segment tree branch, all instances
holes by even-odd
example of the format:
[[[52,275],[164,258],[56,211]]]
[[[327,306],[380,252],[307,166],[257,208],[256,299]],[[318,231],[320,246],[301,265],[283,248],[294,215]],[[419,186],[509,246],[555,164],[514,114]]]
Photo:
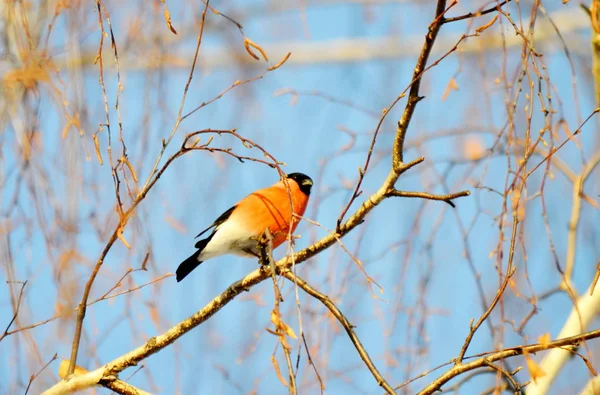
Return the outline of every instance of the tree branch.
[[[205,22],[206,12],[208,5],[208,0],[202,15],[199,35],[197,40],[196,49],[189,75],[188,80],[185,87],[176,122],[167,140],[163,142],[162,149],[147,180],[142,189],[142,192],[136,198],[131,208],[123,215],[119,219],[119,223],[110,238],[95,265],[85,286],[84,291],[78,306],[75,329],[72,342],[71,349],[70,363],[67,376],[72,375],[76,365],[83,327],[83,322],[85,318],[89,295],[94,282],[103,264],[105,258],[114,243],[121,234],[126,222],[137,206],[144,198],[146,194],[160,176],[161,172],[156,173],[161,159],[163,156],[167,146],[173,137],[181,121],[181,115],[185,101],[193,76],[202,40]],[[103,31],[101,13],[100,9],[101,5],[101,1],[97,0],[97,4],[99,16],[99,20]],[[116,45],[113,40],[113,45],[116,52]],[[117,199],[120,204],[118,191],[117,193]],[[161,171],[167,167],[164,165]]]
[[[423,192],[417,192],[401,191],[394,189],[385,194],[387,196],[394,197],[417,198],[421,198],[431,200],[443,201],[453,207],[456,207],[452,200],[457,198],[469,196],[471,191],[466,190],[455,193],[444,195],[436,195]]]
[[[352,216],[331,233],[307,248],[280,260],[275,264],[282,270],[301,263],[330,247],[341,237],[347,234],[363,222],[367,214],[386,198],[386,194],[392,189],[401,174],[422,162],[425,158],[419,158],[407,164],[403,164],[403,146],[408,127],[417,103],[421,100],[419,90],[421,78],[426,68],[426,64],[439,30],[444,22],[443,14],[446,10],[446,0],[438,0],[435,16],[425,40],[420,56],[415,68],[407,103],[397,129],[394,146],[391,170],[380,188],[365,201],[360,206]],[[68,381],[62,380],[43,394],[49,395],[69,393],[74,388],[80,389],[83,382],[89,386],[116,375],[129,367],[133,366],[171,344],[181,336],[205,321],[242,292],[268,278],[272,270],[267,267],[261,267],[233,284],[196,313],[161,335],[154,337],[141,346],[95,370],[80,376],[72,377]],[[78,317],[77,328],[73,348],[75,351],[79,344],[78,333],[80,337],[87,299],[91,285],[108,251],[118,236],[119,227],[113,234],[98,262],[90,279],[87,284]],[[153,180],[145,185],[129,212],[134,209],[172,161],[185,153],[180,150],[170,158],[154,176]],[[71,369],[75,368],[76,350],[71,359]]]
[[[351,340],[363,361],[377,382],[379,386],[383,388],[388,394],[395,394],[394,390],[376,368],[367,352],[354,331],[355,326],[351,324],[337,306],[333,303],[329,297],[321,293],[312,287],[305,281],[290,271],[288,270],[283,270],[280,274],[305,291],[306,293],[315,298],[325,305],[344,328]]]
[[[96,375],[89,375],[89,381],[81,382],[81,388],[73,388],[71,392],[74,392],[94,386],[102,386],[111,390],[116,393],[123,395],[149,395],[151,394],[116,378],[116,376],[106,377],[101,377],[97,379],[98,376]],[[68,360],[63,360],[59,367],[59,376],[64,379],[68,376],[69,362]],[[90,372],[80,366],[76,366],[73,373],[76,376],[85,374]],[[96,378],[97,382],[93,382]]]
[[[536,353],[548,349],[558,349],[565,346],[577,346],[583,341],[600,337],[600,328],[583,334],[553,341],[547,344],[534,344],[509,348],[495,352],[487,353],[482,357],[470,362],[456,365],[448,371],[432,382],[417,394],[420,395],[430,395],[442,390],[442,386],[454,378],[466,372],[485,367],[489,367],[489,364],[495,361],[502,360],[527,353]]]
[[[505,0],[491,7],[484,10],[469,13],[458,16],[444,19],[446,23],[449,23],[472,18],[477,17],[491,13],[498,10],[500,8],[510,2],[512,0]]]

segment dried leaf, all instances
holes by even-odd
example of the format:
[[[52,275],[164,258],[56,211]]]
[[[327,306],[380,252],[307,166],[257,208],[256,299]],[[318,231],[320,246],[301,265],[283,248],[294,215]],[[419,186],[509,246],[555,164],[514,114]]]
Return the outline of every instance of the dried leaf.
[[[167,26],[170,30],[170,31],[176,35],[177,35],[177,32],[172,25],[170,13],[167,8],[165,0],[161,0],[164,6],[164,15]]]
[[[515,296],[520,297],[520,293],[517,288],[517,285],[513,278],[511,278],[508,283],[509,286],[515,295]]]
[[[448,97],[452,90],[457,91],[458,91],[459,87],[457,83],[455,78],[454,77],[450,79],[450,80],[446,87],[446,88],[441,98],[442,101],[445,101]]]
[[[534,382],[536,382],[538,378],[540,378],[546,375],[546,374],[539,366],[530,356],[528,352],[524,352],[523,354],[525,358],[527,366],[527,367]]]
[[[593,376],[597,376],[598,374],[594,368],[591,363],[585,356],[581,354],[576,352],[577,355],[583,360],[590,372]]]
[[[293,329],[284,322],[283,321],[278,313],[274,310],[273,309],[271,316],[271,320],[274,324],[277,330],[277,332],[286,334],[288,336],[294,339],[298,339]]]
[[[549,345],[551,341],[551,337],[549,333],[545,333],[538,338],[538,343],[540,343],[540,345],[546,349]]]
[[[59,377],[63,379],[66,378],[67,375],[70,362],[69,360],[62,360],[59,366],[58,373]],[[74,375],[81,375],[89,372],[87,370],[77,365],[76,364],[74,372]]]
[[[97,133],[95,133],[92,135],[93,139],[95,148],[96,155],[100,165],[103,165],[103,160],[100,149],[98,140]]]
[[[271,361],[274,367],[276,373],[278,377],[282,384],[286,387],[288,387],[288,383],[287,382],[284,378],[281,372],[278,362],[275,357],[275,355],[271,355]]]
[[[50,80],[48,74],[41,65],[37,64],[29,64],[22,68],[13,70],[6,73],[4,77],[4,82],[8,84],[11,83],[18,83],[22,84],[25,88],[29,89],[33,89],[38,82],[42,82]]]

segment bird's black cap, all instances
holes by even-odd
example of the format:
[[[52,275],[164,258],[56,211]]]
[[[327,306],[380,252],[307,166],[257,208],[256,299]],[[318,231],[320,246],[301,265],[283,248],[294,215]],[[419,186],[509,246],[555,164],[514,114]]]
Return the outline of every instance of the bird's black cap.
[[[300,189],[304,194],[309,195],[310,195],[311,189],[313,185],[313,180],[308,176],[302,173],[291,173],[287,175],[287,178],[290,179],[294,180],[298,184]]]

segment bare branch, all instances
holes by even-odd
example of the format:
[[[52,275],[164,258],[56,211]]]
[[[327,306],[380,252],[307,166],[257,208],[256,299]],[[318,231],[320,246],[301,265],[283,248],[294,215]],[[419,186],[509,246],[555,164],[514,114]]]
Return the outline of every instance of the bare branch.
[[[375,366],[367,352],[354,331],[355,326],[351,324],[345,316],[330,298],[310,286],[307,282],[288,270],[283,270],[281,274],[302,289],[308,294],[318,300],[329,309],[329,310],[344,328],[363,361],[375,379],[378,385],[384,389],[389,394],[395,394],[394,390],[382,376]]]
[[[417,192],[399,191],[395,189],[389,191],[387,195],[389,196],[411,198],[419,198],[431,200],[443,201],[453,207],[456,207],[452,200],[457,198],[469,196],[471,192],[467,190],[455,193],[444,195],[436,195],[423,192]]]

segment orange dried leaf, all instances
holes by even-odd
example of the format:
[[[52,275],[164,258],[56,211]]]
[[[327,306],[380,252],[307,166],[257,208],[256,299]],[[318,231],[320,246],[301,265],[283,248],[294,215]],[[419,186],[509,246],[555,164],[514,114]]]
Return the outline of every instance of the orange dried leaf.
[[[275,326],[278,333],[283,333],[290,337],[294,339],[298,339],[293,329],[284,322],[281,319],[281,317],[277,311],[273,310],[271,316],[271,320]]]
[[[18,83],[22,84],[25,88],[29,89],[33,89],[37,82],[42,82],[50,80],[48,74],[41,65],[35,64],[31,64],[24,67],[25,68],[17,69],[13,70],[5,74],[4,79],[4,83]]]
[[[67,376],[70,363],[70,361],[68,360],[62,360],[59,366],[58,373],[59,377],[63,379]],[[88,371],[80,366],[76,365],[74,371],[74,375],[80,375],[84,374],[89,372]]]
[[[451,78],[451,79],[446,87],[446,88],[441,98],[442,101],[445,101],[453,90],[458,91],[459,87],[457,83],[455,78]]]
[[[509,281],[509,286],[514,293],[517,297],[520,297],[520,293],[517,288],[516,282],[511,278]]]
[[[551,337],[549,333],[545,333],[538,338],[538,344],[539,342],[541,346],[547,349],[551,341]]]
[[[536,382],[537,379],[542,377],[546,375],[546,374],[539,366],[530,356],[529,353],[525,352],[523,354],[525,358],[527,366],[527,367],[534,382]]]
[[[578,355],[584,362],[588,368],[590,372],[593,376],[597,376],[598,375],[596,371],[589,360],[586,357],[579,353],[577,353]]]
[[[100,149],[98,140],[97,133],[95,133],[92,135],[93,139],[95,148],[96,155],[100,165],[103,165],[103,160]]]
[[[276,373],[279,379],[284,386],[287,387],[288,385],[287,381],[284,378],[281,372],[278,362],[273,354],[271,357],[271,361],[274,367]]]
[[[512,206],[513,211],[514,210],[518,207],[520,198],[520,190],[514,190],[510,198]]]
[[[161,0],[164,6],[164,15],[167,26],[171,31],[173,33],[177,36],[177,32],[172,25],[170,13],[167,8],[165,0]]]

